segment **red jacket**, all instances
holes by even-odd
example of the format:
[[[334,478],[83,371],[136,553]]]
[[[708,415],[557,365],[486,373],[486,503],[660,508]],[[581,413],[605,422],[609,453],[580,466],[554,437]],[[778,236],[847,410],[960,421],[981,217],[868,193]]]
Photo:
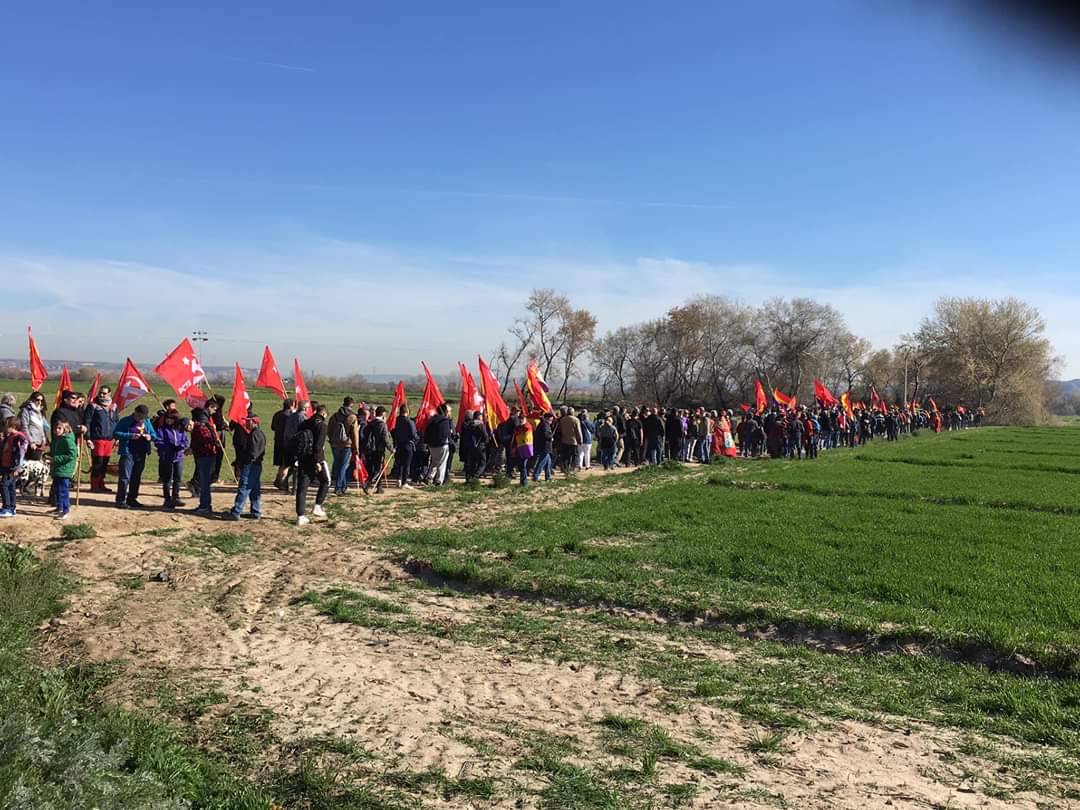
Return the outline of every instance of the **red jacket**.
[[[213,424],[208,422],[204,423],[197,422],[193,424],[191,438],[191,446],[193,457],[199,457],[216,456],[220,451],[218,434]]]

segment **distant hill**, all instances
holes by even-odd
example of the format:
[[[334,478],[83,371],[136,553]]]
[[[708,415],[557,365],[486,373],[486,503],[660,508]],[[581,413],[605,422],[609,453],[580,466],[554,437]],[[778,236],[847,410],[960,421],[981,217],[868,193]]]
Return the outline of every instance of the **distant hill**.
[[[1076,391],[1080,391],[1080,378],[1067,381],[1059,381],[1063,394],[1068,394]]]

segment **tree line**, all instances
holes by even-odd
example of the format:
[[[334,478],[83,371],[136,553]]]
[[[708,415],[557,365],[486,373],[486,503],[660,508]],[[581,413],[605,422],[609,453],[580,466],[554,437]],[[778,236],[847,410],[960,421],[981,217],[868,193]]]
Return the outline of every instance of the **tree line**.
[[[894,347],[876,347],[850,330],[842,314],[830,305],[808,298],[774,298],[752,307],[721,296],[696,295],[657,318],[597,334],[597,319],[587,310],[576,308],[568,297],[551,289],[534,289],[491,360],[506,390],[530,360],[535,360],[558,401],[566,399],[577,381],[591,381],[604,401],[645,402],[669,406],[719,405],[733,408],[753,401],[754,379],[812,404],[814,377],[822,380],[836,395],[849,390],[855,400],[868,399],[872,388],[893,404],[934,398],[937,403],[986,409],[990,421],[1027,425],[1043,421],[1056,394],[1050,381],[1056,365],[1039,310],[1018,299],[942,298],[910,334],[904,335]]]

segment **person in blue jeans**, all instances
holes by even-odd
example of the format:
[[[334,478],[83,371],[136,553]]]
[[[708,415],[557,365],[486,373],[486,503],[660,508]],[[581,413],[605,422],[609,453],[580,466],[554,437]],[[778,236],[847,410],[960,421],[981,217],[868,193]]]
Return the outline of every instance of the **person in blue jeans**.
[[[545,481],[551,480],[553,467],[552,456],[554,432],[554,418],[552,413],[545,413],[534,429],[534,447],[535,459],[532,476],[534,481],[539,481],[540,473],[544,473]]]
[[[207,411],[202,408],[194,408],[192,414],[191,448],[195,461],[200,502],[194,512],[197,514],[210,515],[212,511],[211,487],[218,454],[222,451],[220,439]]]
[[[260,419],[250,410],[244,423],[232,423],[237,491],[233,506],[226,516],[229,520],[237,520],[241,518],[246,503],[250,500],[250,516],[254,519],[261,519],[261,481],[263,461],[266,448],[266,438],[260,427]]]
[[[20,430],[19,418],[9,416],[0,426],[0,492],[2,492],[2,509],[0,509],[0,517],[16,517],[16,503],[17,477],[30,444],[26,434]]]
[[[359,455],[360,431],[364,426],[360,418],[363,414],[366,423],[366,416],[361,408],[361,413],[354,412],[352,408],[354,401],[352,397],[345,397],[341,406],[327,421],[328,438],[332,454],[331,480],[334,493],[340,496],[346,494],[353,469],[353,460]]]
[[[117,423],[112,435],[118,443],[119,461],[119,471],[115,503],[118,508],[142,508],[138,499],[145,462],[153,443],[158,437],[149,417],[148,408],[144,405],[137,405],[132,415],[121,418]]]

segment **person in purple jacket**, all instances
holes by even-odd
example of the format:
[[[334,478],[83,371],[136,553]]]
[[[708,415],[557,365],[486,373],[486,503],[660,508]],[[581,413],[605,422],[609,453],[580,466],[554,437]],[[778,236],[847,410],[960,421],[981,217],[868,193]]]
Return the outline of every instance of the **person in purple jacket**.
[[[184,453],[189,444],[189,436],[180,423],[180,414],[176,411],[166,411],[162,417],[162,422],[155,441],[159,457],[159,469],[163,486],[165,509],[171,511],[183,505],[179,498],[180,483],[182,479]]]

